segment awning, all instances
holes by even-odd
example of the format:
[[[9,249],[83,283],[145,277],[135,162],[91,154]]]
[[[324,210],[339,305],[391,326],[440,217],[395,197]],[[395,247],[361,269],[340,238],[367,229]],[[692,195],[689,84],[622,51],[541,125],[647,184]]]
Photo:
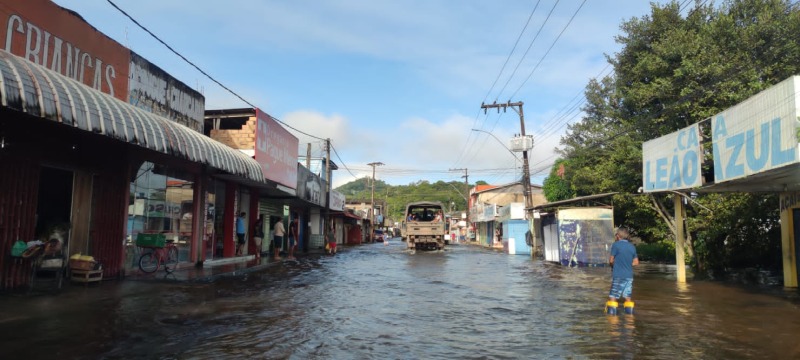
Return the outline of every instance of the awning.
[[[577,204],[590,201],[608,197],[618,194],[618,192],[613,192],[609,193],[606,193],[591,195],[564,200],[537,205],[527,209],[539,210],[544,209],[570,205]]]
[[[77,81],[7,52],[0,50],[0,104],[4,107],[71,126],[170,155],[206,165],[260,183],[264,181],[260,166],[255,160],[242,153],[178,123],[148,112],[84,85]]]

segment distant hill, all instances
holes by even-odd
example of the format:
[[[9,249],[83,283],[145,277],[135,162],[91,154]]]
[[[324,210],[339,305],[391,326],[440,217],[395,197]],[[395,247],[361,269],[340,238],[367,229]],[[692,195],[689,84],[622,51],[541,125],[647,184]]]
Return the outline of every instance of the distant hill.
[[[375,203],[386,201],[388,218],[400,222],[407,203],[417,201],[438,201],[444,204],[448,211],[466,211],[465,197],[468,193],[464,183],[455,181],[448,182],[440,181],[433,183],[422,180],[406,185],[393,186],[381,180],[375,180]],[[369,203],[371,199],[371,178],[361,178],[342,185],[334,189],[345,195],[348,202],[362,202]]]

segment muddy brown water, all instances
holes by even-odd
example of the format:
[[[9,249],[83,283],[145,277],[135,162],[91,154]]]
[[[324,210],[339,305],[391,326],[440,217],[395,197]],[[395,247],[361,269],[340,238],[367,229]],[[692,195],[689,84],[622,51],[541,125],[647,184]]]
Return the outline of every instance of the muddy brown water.
[[[219,358],[312,359],[523,359],[542,358],[635,359],[721,359],[800,358],[800,311],[795,290],[775,288],[748,288],[710,281],[693,281],[681,286],[674,281],[674,267],[643,264],[638,267],[634,287],[635,315],[607,316],[602,312],[611,274],[609,268],[570,268],[472,246],[452,245],[447,251],[409,254],[397,238],[388,246],[378,243],[349,248],[332,257],[305,257],[296,262],[284,262],[263,271],[207,283],[157,283],[136,281],[112,282],[86,289],[74,286],[58,295],[0,295],[0,358],[5,359],[215,359]]]

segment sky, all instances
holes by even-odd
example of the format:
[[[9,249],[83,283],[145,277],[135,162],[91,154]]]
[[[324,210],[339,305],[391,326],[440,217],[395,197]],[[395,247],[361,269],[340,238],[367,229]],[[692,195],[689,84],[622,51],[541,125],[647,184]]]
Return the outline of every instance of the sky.
[[[579,121],[584,88],[590,79],[610,73],[606,57],[621,50],[615,40],[622,22],[650,14],[650,2],[643,0],[507,0],[493,1],[459,0],[224,0],[110,0],[169,45],[235,93],[299,132],[286,128],[299,138],[299,153],[304,156],[310,143],[313,157],[325,156],[323,139],[330,138],[334,150],[331,159],[340,167],[333,175],[333,187],[373,174],[369,163],[384,163],[374,168],[376,178],[392,185],[403,185],[422,180],[464,181],[463,175],[468,174],[471,185],[480,180],[493,184],[506,184],[520,180],[522,153],[509,153],[509,140],[521,131],[520,117],[513,109],[481,111],[481,103],[523,102],[525,134],[534,136],[534,148],[528,152],[532,183],[541,184],[556,158],[554,151],[567,124]],[[104,0],[54,0],[58,4],[76,12],[97,29],[205,95],[206,109],[240,108],[249,106],[186,63]]]

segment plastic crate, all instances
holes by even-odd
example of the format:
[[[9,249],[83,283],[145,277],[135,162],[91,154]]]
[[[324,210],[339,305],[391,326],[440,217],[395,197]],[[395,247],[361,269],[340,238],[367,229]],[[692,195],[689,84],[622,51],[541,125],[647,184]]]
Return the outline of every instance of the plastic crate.
[[[154,234],[138,233],[136,240],[136,245],[142,247],[152,247],[163,248],[166,243],[166,236],[163,234]]]

